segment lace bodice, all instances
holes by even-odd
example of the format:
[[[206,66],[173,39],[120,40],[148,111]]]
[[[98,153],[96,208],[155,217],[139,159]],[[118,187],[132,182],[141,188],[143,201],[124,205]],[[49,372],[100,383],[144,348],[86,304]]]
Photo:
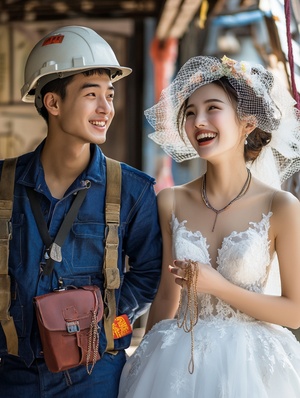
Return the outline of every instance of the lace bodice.
[[[217,261],[217,269],[226,279],[239,286],[252,291],[259,292],[263,292],[267,281],[270,262],[268,231],[269,231],[271,212],[266,215],[262,215],[261,221],[256,223],[250,222],[247,230],[240,232],[233,231],[229,236],[224,238],[221,246],[218,250]],[[186,221],[180,222],[173,214],[172,219],[173,245],[173,255],[175,259],[189,259],[211,265],[207,241],[200,231],[192,232],[185,227]],[[227,304],[220,300],[207,294],[199,294],[200,314],[200,318],[206,318],[214,316],[225,318],[232,317],[237,317],[251,320],[252,318],[235,310]]]

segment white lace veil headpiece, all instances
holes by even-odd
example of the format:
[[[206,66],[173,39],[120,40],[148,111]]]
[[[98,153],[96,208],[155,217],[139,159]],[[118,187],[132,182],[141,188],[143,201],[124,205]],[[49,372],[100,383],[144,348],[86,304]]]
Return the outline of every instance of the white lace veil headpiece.
[[[257,159],[249,166],[256,177],[274,186],[279,186],[285,180],[300,169],[300,112],[295,107],[295,101],[287,89],[273,75],[260,64],[253,64],[243,61],[239,62],[228,58],[224,56],[221,60],[217,58],[208,56],[198,56],[190,59],[184,64],[171,84],[162,91],[160,99],[157,104],[145,111],[145,116],[156,132],[148,134],[152,140],[161,146],[163,150],[177,162],[200,157],[189,141],[184,128],[184,111],[185,102],[195,90],[202,86],[225,77],[236,91],[238,99],[237,113],[241,121],[250,118],[252,122],[257,127],[266,132],[273,133],[270,143],[264,147]],[[204,163],[201,168],[206,169],[206,161]],[[251,140],[251,133],[247,139]]]

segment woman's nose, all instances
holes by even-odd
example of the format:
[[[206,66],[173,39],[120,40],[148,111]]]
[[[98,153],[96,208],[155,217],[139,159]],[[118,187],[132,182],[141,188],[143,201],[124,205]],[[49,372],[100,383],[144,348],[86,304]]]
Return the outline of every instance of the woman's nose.
[[[196,117],[195,122],[195,128],[197,128],[205,126],[207,123],[207,122],[204,116],[199,115],[199,116]]]

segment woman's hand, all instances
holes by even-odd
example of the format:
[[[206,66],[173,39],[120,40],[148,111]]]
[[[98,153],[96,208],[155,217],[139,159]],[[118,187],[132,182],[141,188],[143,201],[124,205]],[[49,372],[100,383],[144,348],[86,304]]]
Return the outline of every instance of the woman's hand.
[[[172,274],[176,277],[175,282],[179,285],[183,287],[186,283],[187,279],[187,273],[188,267],[193,267],[197,268],[197,289],[198,293],[204,293],[211,294],[217,296],[219,291],[221,291],[224,284],[227,280],[216,270],[209,265],[202,263],[189,260],[174,260],[173,265],[169,265],[169,269]]]

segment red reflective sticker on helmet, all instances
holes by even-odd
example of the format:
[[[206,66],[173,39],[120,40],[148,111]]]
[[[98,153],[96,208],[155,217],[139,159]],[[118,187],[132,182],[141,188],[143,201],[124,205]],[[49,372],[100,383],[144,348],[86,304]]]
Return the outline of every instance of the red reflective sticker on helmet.
[[[43,46],[49,45],[52,44],[58,44],[62,43],[63,39],[64,39],[64,35],[53,35],[55,36],[51,36],[47,38],[46,38],[42,45]]]

